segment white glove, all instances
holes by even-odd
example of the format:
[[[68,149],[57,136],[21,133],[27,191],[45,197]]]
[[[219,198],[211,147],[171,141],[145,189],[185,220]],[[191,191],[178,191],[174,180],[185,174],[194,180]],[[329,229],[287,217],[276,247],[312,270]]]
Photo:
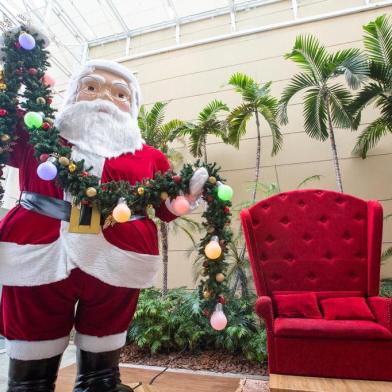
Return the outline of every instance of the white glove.
[[[175,199],[171,200],[167,198],[165,204],[169,211],[175,215],[179,216],[184,215],[191,212],[197,208],[202,202],[202,197],[201,197],[204,186],[209,177],[208,173],[205,167],[200,167],[195,171],[190,180],[190,194],[183,196],[188,200],[190,208],[186,213],[180,214],[173,208],[173,204]],[[179,195],[184,195],[181,191]]]

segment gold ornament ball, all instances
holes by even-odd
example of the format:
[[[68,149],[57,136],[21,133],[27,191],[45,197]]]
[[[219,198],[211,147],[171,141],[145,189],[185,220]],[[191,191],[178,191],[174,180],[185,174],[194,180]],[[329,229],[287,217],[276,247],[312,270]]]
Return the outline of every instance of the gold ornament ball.
[[[46,102],[45,98],[41,97],[39,97],[36,99],[36,103],[39,104],[41,104],[42,105],[46,103]]]
[[[215,278],[217,282],[222,283],[225,279],[225,275],[223,273],[220,273],[216,274]]]
[[[203,295],[204,299],[206,299],[206,300],[210,298],[211,294],[212,293],[208,290],[204,290]]]
[[[74,163],[70,163],[68,167],[69,170],[72,174],[76,169],[77,168],[76,165]]]
[[[1,136],[1,141],[6,142],[8,142],[10,140],[10,136],[7,134],[5,134]]]
[[[4,83],[0,83],[0,90],[5,90],[7,87],[8,86]]]
[[[53,125],[53,120],[51,118],[47,117],[45,117],[43,121],[49,123],[51,125]]]
[[[97,194],[97,190],[93,187],[89,187],[88,189],[87,187],[86,194],[89,197],[95,197]]]
[[[168,199],[169,196],[167,192],[163,191],[165,192],[161,192],[160,197],[163,201],[164,200]]]
[[[139,187],[137,190],[138,195],[142,196],[142,194],[143,196],[145,191],[143,187]]]
[[[70,165],[70,162],[68,158],[66,157],[61,157],[59,158],[59,162],[62,166],[66,166]]]
[[[211,175],[208,179],[209,183],[213,185],[216,184],[217,180],[216,177],[212,176]]]

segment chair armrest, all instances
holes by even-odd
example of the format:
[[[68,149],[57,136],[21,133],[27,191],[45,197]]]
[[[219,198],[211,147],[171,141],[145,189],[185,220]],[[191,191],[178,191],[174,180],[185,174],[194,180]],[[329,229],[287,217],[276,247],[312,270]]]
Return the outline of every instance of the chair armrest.
[[[257,300],[255,306],[256,313],[262,318],[264,319],[266,328],[268,330],[271,332],[273,331],[273,326],[274,318],[271,298],[267,296],[260,296]]]
[[[392,298],[378,297],[367,297],[367,301],[373,313],[376,318],[378,323],[382,325],[392,332]]]

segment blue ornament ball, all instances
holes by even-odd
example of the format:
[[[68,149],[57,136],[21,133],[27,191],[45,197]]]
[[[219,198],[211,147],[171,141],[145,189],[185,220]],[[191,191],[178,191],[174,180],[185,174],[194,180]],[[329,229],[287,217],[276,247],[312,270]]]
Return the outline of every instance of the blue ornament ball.
[[[52,162],[48,161],[47,161],[40,164],[37,169],[37,173],[39,178],[43,180],[49,181],[54,179],[57,175],[57,167]]]
[[[26,50],[30,50],[34,49],[35,45],[36,45],[35,40],[33,36],[27,33],[21,33],[18,39],[19,43],[22,48]]]

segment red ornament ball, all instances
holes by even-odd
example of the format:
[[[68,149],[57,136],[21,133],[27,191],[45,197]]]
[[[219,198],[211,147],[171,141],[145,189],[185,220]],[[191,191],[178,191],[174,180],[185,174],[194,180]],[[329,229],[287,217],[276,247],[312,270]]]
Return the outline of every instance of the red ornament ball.
[[[87,171],[83,171],[81,174],[83,177],[87,177],[89,174]]]
[[[20,44],[17,40],[17,42],[15,42],[15,46],[18,50],[20,48]]]
[[[179,184],[181,181],[181,177],[179,175],[175,175],[174,177],[173,175],[173,181],[177,184]]]
[[[35,68],[32,67],[28,69],[28,71],[29,75],[33,76],[37,74],[38,70]]]
[[[208,309],[204,309],[203,312],[203,316],[208,317],[210,316],[210,313]]]
[[[219,303],[223,305],[225,304],[225,299],[223,295],[220,295],[218,301],[219,299]]]
[[[229,214],[230,212],[230,208],[227,206],[224,207],[224,212],[225,214]]]
[[[16,72],[18,72],[16,73],[20,76],[22,76],[24,71],[22,67],[19,67]]]
[[[42,128],[46,130],[50,128],[51,126],[48,122],[44,122],[42,125]]]
[[[5,109],[0,109],[0,117],[3,117],[7,115],[8,113],[9,112]]]
[[[39,158],[41,162],[46,162],[49,157],[49,154],[43,153],[45,154],[41,154]]]
[[[51,97],[48,97],[46,100],[48,104],[51,104],[53,100]]]

